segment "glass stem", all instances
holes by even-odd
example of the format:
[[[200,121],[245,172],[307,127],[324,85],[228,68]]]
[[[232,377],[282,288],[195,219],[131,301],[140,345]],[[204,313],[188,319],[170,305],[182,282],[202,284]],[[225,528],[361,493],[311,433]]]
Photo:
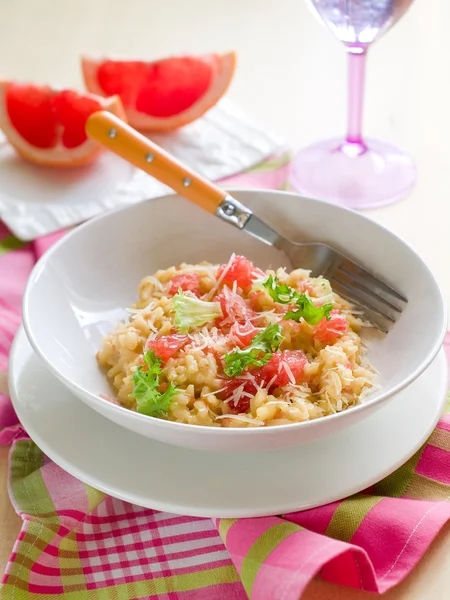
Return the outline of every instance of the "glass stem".
[[[354,48],[348,48],[348,128],[346,142],[350,144],[357,144],[365,148],[362,136],[362,127],[365,77],[365,70],[367,51],[363,48],[359,48],[357,53]]]

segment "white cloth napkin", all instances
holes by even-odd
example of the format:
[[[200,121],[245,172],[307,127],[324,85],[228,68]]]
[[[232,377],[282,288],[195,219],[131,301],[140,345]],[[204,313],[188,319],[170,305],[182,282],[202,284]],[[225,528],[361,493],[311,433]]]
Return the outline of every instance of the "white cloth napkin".
[[[192,169],[212,181],[231,176],[259,163],[285,145],[282,139],[254,122],[242,111],[226,99],[211,110],[201,119],[171,134],[155,134],[148,137]],[[115,195],[119,196],[123,194],[128,198],[128,202],[157,197],[172,191],[142,171],[136,170],[131,179],[125,184],[117,189]]]
[[[0,217],[15,235],[24,240],[30,240],[79,223],[109,210],[169,193],[169,189],[148,175],[136,169],[118,157],[107,153],[89,167],[70,169],[57,169],[40,167],[30,164],[19,158],[0,133]],[[264,126],[255,123],[229,101],[223,100],[199,120],[175,132],[150,136],[153,140],[188,166],[210,180],[217,180],[240,172],[260,162],[284,146],[283,140],[271,133]]]

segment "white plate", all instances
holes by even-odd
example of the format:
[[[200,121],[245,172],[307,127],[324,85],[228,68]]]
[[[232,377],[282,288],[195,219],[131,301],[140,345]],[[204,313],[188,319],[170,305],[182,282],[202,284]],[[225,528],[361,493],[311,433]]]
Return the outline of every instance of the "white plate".
[[[135,169],[121,159],[109,153],[104,155],[92,165],[70,169],[58,169],[35,166],[19,158],[0,132],[0,217],[18,238],[27,241],[79,223],[108,210],[162,195],[169,192],[168,188],[144,173]],[[267,132],[266,128],[254,123],[242,112],[227,101],[223,101],[202,118],[176,132],[164,135],[153,135],[152,139],[208,179],[215,180],[232,175],[257,164],[283,146],[282,140]]]
[[[31,349],[24,332],[20,328],[11,351],[9,381],[12,400],[20,420],[32,438],[51,459],[74,476],[96,488],[134,504],[170,512],[205,517],[250,517],[284,513],[309,508],[334,501],[362,490],[386,476],[410,458],[432,432],[442,412],[445,401],[447,378],[446,358],[442,350],[428,369],[410,386],[364,421],[329,437],[294,448],[262,453],[217,453],[194,451],[156,442],[122,428],[92,410],[74,396],[51,374]]]

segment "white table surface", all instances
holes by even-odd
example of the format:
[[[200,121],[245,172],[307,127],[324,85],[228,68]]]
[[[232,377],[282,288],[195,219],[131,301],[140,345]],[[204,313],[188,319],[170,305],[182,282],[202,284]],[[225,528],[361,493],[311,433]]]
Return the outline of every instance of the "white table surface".
[[[155,58],[169,54],[237,50],[239,57],[238,69],[228,96],[257,119],[284,136],[295,149],[322,138],[343,134],[345,130],[346,102],[346,59],[344,51],[332,34],[315,21],[302,0],[56,0],[4,0],[0,4],[0,77],[54,83],[64,86],[82,86],[79,59],[81,53]],[[450,193],[450,63],[450,3],[445,0],[416,0],[409,12],[370,52],[368,61],[365,129],[366,135],[387,140],[403,147],[415,157],[419,172],[418,182],[410,197],[392,206],[370,212],[370,216],[399,234],[419,252],[434,271],[446,296],[450,300],[450,238],[448,234]],[[450,529],[448,525],[413,573],[399,586],[384,596],[388,600],[445,600],[450,595]],[[6,494],[6,449],[0,449],[0,571],[3,569],[19,527]],[[367,600],[371,595],[313,581],[303,596],[306,600],[330,599]]]

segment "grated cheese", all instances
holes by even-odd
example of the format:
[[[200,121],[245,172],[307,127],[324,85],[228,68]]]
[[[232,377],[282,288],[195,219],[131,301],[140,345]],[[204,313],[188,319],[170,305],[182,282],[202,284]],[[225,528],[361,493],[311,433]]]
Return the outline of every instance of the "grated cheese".
[[[149,320],[147,323],[147,325],[151,331],[155,333],[156,334],[158,334],[158,330],[152,321]]]
[[[281,365],[282,364],[285,371],[289,378],[290,382],[294,385],[295,385],[296,381],[291,369],[287,361],[281,361]]]
[[[327,331],[333,333],[340,335],[344,334],[342,330],[339,330],[331,328],[329,328],[328,326]]]
[[[234,390],[232,395],[229,400],[233,402],[234,406],[237,406],[244,392],[244,390],[245,384],[243,384]]]
[[[220,353],[220,346],[229,344],[230,340],[227,336],[219,332],[215,326],[209,331],[205,325],[200,332],[193,333],[188,335],[191,341],[184,349],[184,353],[193,349],[198,350],[202,350],[206,348],[214,349],[216,352]]]
[[[214,395],[226,390],[228,388],[224,387],[219,389],[205,394],[201,394],[201,397],[208,397],[212,395]]]
[[[257,312],[255,316],[249,318],[250,321],[257,320],[261,318],[268,318],[270,322],[272,317],[275,317],[274,323],[279,321],[279,317],[280,315],[275,312],[275,309],[269,309],[271,310],[260,311],[262,312]]]
[[[264,406],[271,405],[283,405],[290,406],[290,403],[286,401],[276,400],[272,401],[269,401],[264,404]]]
[[[151,333],[150,333],[144,345],[144,349],[147,349],[150,342],[158,338],[157,332],[153,332]]]
[[[266,390],[269,394],[269,391],[271,387],[274,383],[278,376],[278,373],[273,376],[273,378],[266,384],[264,383],[257,385],[257,391]],[[255,383],[256,385],[256,381],[255,379]]]
[[[216,283],[216,284],[208,293],[206,297],[207,301],[212,299],[219,288],[223,280],[230,269],[231,267],[232,262],[236,256],[235,253],[232,253],[229,260],[219,278]]]
[[[222,419],[227,418],[233,419],[252,424],[260,426],[264,426],[265,424],[264,422],[256,419],[254,419],[240,415],[226,414],[228,415],[220,415],[216,416],[217,421],[218,420]]]
[[[156,302],[151,300],[145,307],[140,309],[134,308],[126,308],[125,311],[126,314],[124,320],[125,324],[130,324],[131,320],[138,315],[144,316],[144,313],[152,311],[156,306]]]
[[[336,413],[336,409],[335,408],[332,404],[330,400],[327,392],[324,393],[324,398],[328,404],[329,407],[332,413],[334,414]]]

